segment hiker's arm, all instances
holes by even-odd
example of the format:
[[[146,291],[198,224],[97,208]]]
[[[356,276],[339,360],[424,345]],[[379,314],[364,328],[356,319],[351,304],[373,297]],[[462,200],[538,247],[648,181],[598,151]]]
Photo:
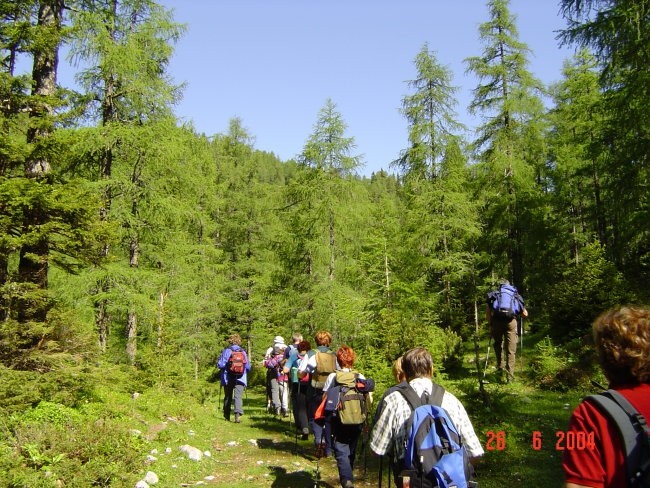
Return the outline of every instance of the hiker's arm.
[[[522,311],[522,315],[523,317],[527,317],[528,316],[528,312],[526,308],[524,307]]]
[[[491,318],[491,310],[489,305],[487,305],[486,308],[486,319],[488,323],[490,322]]]
[[[218,361],[217,365],[219,369],[224,369],[226,366],[228,359],[230,355],[229,353],[230,351],[231,350],[227,349],[222,352],[222,353]]]
[[[588,486],[584,485],[580,485],[572,483],[566,483],[564,486],[564,488],[591,488]]]

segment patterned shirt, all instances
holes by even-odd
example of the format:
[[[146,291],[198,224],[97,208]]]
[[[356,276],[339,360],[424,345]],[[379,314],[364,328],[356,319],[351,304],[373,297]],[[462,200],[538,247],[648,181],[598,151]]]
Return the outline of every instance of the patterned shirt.
[[[384,400],[384,407],[372,430],[370,444],[371,449],[378,455],[384,455],[392,450],[394,461],[398,461],[404,457],[406,437],[406,424],[412,412],[410,405],[400,391],[395,391],[387,396]],[[451,392],[445,391],[441,406],[447,413],[457,429],[464,445],[470,457],[480,456],[484,453],[483,449],[470,421],[465,409],[459,400]],[[433,388],[432,379],[425,378],[416,378],[410,381],[411,387],[421,396],[425,390],[430,395]]]

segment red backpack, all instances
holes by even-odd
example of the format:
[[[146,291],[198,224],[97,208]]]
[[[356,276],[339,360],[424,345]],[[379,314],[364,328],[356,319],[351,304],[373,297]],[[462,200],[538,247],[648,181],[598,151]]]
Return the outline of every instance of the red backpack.
[[[232,350],[231,354],[228,360],[227,368],[228,372],[235,376],[241,376],[245,373],[246,360],[246,356],[243,350]]]

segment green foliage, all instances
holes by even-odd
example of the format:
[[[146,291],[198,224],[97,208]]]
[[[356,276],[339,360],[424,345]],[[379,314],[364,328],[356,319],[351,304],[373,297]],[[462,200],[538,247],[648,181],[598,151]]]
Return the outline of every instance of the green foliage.
[[[579,338],[589,334],[591,323],[601,312],[613,306],[627,302],[631,296],[621,274],[612,263],[606,259],[602,247],[597,244],[592,244],[585,247],[582,251],[582,257],[579,263],[568,264],[561,278],[550,291],[548,316],[552,335],[558,338]]]
[[[583,339],[575,340],[561,346],[555,345],[550,337],[546,336],[535,345],[535,353],[530,361],[530,376],[535,385],[544,390],[567,392],[573,390],[588,390],[591,386],[591,379],[604,383],[602,373],[597,370],[594,351],[589,342]]]
[[[29,410],[20,416],[20,424],[49,424],[56,427],[63,427],[68,423],[73,421],[79,421],[79,416],[78,412],[71,408],[61,404],[45,401],[41,401],[37,406]]]

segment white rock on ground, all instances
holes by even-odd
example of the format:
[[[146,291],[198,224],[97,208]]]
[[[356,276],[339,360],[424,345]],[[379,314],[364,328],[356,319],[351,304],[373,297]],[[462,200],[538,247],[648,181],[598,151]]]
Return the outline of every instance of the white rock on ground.
[[[150,485],[156,484],[160,481],[156,473],[152,471],[148,471],[145,476],[144,481],[148,483]]]
[[[203,455],[203,454],[199,449],[186,444],[180,447],[180,451],[186,454],[190,460],[199,461],[200,461]]]
[[[150,488],[148,483],[147,483],[143,480],[141,480],[136,483],[135,488]]]

